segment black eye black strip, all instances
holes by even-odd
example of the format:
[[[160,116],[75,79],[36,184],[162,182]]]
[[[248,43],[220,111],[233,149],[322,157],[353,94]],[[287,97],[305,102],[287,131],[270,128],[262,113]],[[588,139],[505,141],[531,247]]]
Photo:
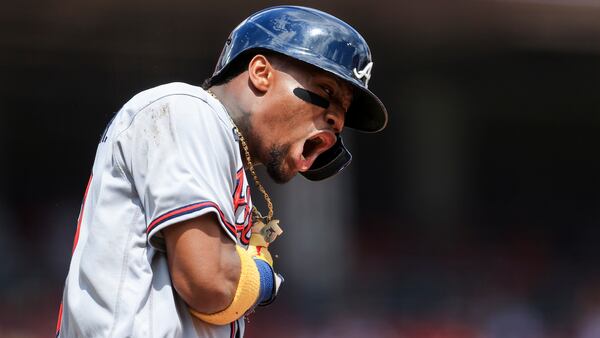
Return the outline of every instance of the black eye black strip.
[[[299,98],[309,103],[313,104],[322,108],[326,109],[329,107],[330,103],[328,100],[319,95],[315,93],[299,87],[293,90],[293,93]]]

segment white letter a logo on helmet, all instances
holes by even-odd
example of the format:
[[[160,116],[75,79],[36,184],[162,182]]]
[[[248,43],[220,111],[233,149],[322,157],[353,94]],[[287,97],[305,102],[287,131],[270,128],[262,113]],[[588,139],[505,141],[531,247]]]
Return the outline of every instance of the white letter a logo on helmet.
[[[365,80],[364,81],[365,87],[368,87],[368,81],[370,80],[371,76],[371,71],[373,66],[373,62],[369,62],[363,69],[359,71],[358,72],[356,68],[355,67],[353,71],[355,76],[361,81],[364,76]]]

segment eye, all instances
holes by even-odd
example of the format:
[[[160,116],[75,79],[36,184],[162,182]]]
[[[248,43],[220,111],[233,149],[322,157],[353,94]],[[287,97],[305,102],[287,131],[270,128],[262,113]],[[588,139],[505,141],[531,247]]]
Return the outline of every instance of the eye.
[[[324,85],[321,86],[321,87],[323,91],[327,94],[328,97],[332,97],[334,93],[332,89],[331,88],[331,87]]]

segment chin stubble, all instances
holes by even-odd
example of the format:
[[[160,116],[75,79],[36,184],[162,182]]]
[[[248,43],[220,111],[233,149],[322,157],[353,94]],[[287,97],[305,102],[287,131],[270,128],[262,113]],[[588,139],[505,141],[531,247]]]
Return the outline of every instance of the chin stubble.
[[[269,175],[276,183],[281,184],[288,182],[294,176],[287,175],[283,170],[283,163],[289,151],[290,145],[281,145],[275,146],[274,144],[269,151],[268,158],[266,165],[267,172]]]
[[[263,141],[259,134],[255,133],[251,125],[250,114],[244,114],[241,118],[238,126],[249,144],[250,151],[254,158],[253,160],[254,164],[261,162],[265,165],[268,174],[276,183],[281,184],[290,181],[293,176],[285,173],[283,169],[283,164],[291,146],[289,145],[272,145],[268,151],[269,152],[262,152],[260,148],[265,148]],[[262,158],[256,158],[258,154],[262,154],[263,154]]]

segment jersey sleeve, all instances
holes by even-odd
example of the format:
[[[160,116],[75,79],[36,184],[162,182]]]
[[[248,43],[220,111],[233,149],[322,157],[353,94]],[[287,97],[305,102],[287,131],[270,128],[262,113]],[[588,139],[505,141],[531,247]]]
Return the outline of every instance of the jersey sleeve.
[[[146,218],[146,232],[149,243],[157,249],[164,250],[164,240],[160,231],[170,225],[212,212],[217,216],[221,226],[232,240],[237,241],[232,207],[233,180],[236,170],[235,149],[231,130],[219,118],[216,112],[204,101],[196,97],[184,95],[171,95],[155,101],[136,114],[129,128],[118,137],[118,147],[124,161],[124,170],[133,182]]]

